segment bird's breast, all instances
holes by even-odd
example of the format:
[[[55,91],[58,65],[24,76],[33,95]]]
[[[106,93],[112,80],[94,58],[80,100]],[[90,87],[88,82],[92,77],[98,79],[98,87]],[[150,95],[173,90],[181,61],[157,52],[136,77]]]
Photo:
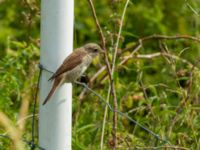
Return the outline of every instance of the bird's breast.
[[[72,82],[76,80],[83,74],[91,63],[92,61],[92,57],[88,55],[86,56],[82,59],[82,62],[73,69],[70,71],[69,71],[66,73],[65,73],[64,77],[65,75],[65,82]]]

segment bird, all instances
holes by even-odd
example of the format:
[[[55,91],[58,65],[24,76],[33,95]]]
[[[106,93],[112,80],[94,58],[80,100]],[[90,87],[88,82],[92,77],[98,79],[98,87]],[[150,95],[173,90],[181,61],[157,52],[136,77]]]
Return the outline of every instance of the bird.
[[[68,56],[67,56],[63,62],[53,75],[50,77],[48,81],[54,81],[53,84],[53,85],[49,93],[43,103],[44,106],[50,99],[54,94],[55,92],[62,84],[67,83],[72,83],[74,82],[84,73],[91,63],[93,59],[94,58],[100,53],[104,51],[102,49],[98,44],[94,43],[88,43],[81,47],[76,49]]]

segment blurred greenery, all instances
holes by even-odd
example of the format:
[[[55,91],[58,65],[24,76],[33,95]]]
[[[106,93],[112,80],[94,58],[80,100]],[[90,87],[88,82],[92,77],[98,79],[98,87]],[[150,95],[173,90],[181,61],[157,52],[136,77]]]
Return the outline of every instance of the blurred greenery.
[[[174,148],[168,148],[172,145],[178,149],[190,149],[195,150],[200,149],[200,75],[199,67],[200,43],[193,40],[185,39],[153,39],[143,42],[142,48],[135,54],[135,58],[129,60],[124,64],[120,66],[119,64],[123,58],[130,55],[133,49],[124,52],[124,49],[136,44],[140,38],[151,35],[166,35],[170,36],[181,35],[187,35],[199,37],[200,27],[200,0],[178,0],[174,1],[164,0],[154,0],[150,1],[142,0],[131,0],[126,13],[119,46],[119,54],[117,58],[117,67],[114,80],[115,81],[119,110],[126,113],[134,119],[163,138],[169,140],[171,145],[165,144],[158,140],[150,134],[123,117],[118,116],[118,127],[117,131],[118,145],[118,149],[176,149]],[[38,70],[37,65],[39,62],[40,53],[39,49],[40,45],[40,0],[0,0],[0,100],[0,111],[4,113],[21,132],[23,137],[30,141],[31,137],[31,119],[33,98],[35,93],[38,75]],[[84,87],[74,86],[73,101],[73,138],[72,142],[74,150],[99,149],[100,145],[105,105],[93,94],[86,93],[80,101],[79,96]],[[116,40],[122,13],[126,0],[93,0],[96,9],[97,15],[105,35],[110,58],[112,59],[113,46]],[[74,46],[77,47],[89,42],[95,42],[100,43],[100,41],[90,7],[87,0],[83,1],[75,0]],[[93,83],[93,89],[106,98],[109,85],[108,79],[104,77],[106,72],[102,72]],[[104,135],[104,149],[112,149],[112,112],[109,111],[106,123]],[[86,73],[90,79],[105,63],[103,59],[97,58]],[[8,139],[0,137],[0,149],[5,150],[10,149],[12,144]],[[150,55],[159,52],[163,52],[167,54],[151,58],[138,58],[136,57]],[[8,133],[2,125],[0,129],[0,134]],[[18,121],[26,117],[23,128]]]

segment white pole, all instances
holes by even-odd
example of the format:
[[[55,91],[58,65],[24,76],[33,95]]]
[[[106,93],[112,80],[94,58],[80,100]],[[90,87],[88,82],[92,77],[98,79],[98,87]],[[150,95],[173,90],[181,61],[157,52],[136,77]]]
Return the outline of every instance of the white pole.
[[[43,70],[40,85],[40,99],[39,122],[39,145],[46,150],[71,150],[71,136],[72,114],[72,84],[65,84],[60,88],[58,89],[53,97],[51,97],[51,100],[43,106],[42,103],[50,90],[52,83],[48,79],[53,74]],[[41,64],[49,70],[54,71],[60,66],[63,61],[65,57],[71,53],[73,48],[73,29],[74,7],[74,0],[42,0],[41,5]]]

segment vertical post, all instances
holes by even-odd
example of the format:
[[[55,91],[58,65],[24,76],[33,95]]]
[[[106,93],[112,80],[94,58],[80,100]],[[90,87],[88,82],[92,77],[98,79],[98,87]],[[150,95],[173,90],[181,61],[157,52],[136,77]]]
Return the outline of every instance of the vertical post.
[[[42,103],[50,90],[52,83],[48,80],[52,74],[52,73],[43,70],[40,85],[40,99],[39,122],[39,145],[43,148],[47,150],[71,150],[71,141],[72,109],[72,86],[70,83],[62,85],[55,93],[55,94],[47,104],[43,106]],[[74,8],[74,0],[42,0],[41,3],[41,64],[49,70],[54,71],[59,67],[67,55],[71,54],[73,47],[73,30]]]

